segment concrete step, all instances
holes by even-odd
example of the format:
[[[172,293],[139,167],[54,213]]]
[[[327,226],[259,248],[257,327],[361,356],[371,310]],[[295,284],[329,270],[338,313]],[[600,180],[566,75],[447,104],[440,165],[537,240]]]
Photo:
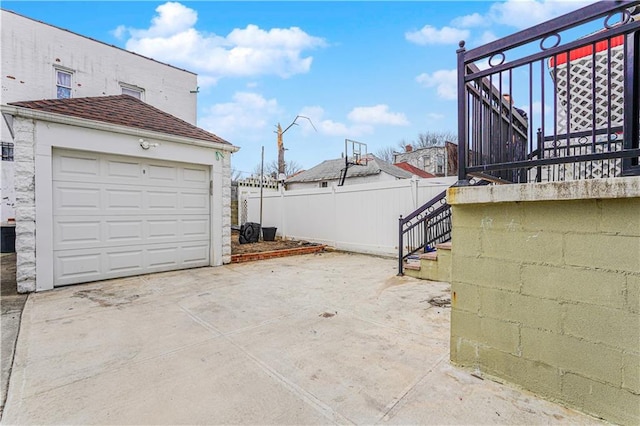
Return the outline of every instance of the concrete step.
[[[417,259],[411,259],[404,263],[404,271],[405,275],[411,276],[416,278],[434,281],[439,281],[450,282],[451,276],[451,253],[452,247],[451,242],[436,244],[436,251],[420,254]]]

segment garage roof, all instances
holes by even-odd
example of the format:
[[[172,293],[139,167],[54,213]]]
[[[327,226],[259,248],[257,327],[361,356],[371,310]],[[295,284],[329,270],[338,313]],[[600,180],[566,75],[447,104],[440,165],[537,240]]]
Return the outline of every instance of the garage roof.
[[[62,99],[51,99],[8,103],[9,105],[52,113],[70,116],[140,129],[153,131],[195,139],[231,145],[230,143],[214,134],[204,130],[128,95],[108,96]]]

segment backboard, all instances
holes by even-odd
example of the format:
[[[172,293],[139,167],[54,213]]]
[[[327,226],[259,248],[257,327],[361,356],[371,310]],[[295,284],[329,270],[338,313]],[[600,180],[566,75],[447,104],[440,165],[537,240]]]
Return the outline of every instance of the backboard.
[[[357,165],[366,165],[369,159],[367,152],[367,145],[368,144],[348,139],[345,139],[345,154],[344,154],[348,164]]]

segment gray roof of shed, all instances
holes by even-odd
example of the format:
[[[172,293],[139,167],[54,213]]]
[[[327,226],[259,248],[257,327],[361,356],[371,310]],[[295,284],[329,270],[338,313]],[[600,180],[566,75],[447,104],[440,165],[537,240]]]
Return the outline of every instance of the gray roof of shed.
[[[326,160],[310,169],[300,173],[286,180],[287,183],[309,182],[331,180],[339,179],[342,170],[345,166],[345,162],[344,158],[336,159]],[[366,165],[350,165],[347,174],[347,178],[375,175],[384,172],[397,178],[411,178],[412,174],[377,157],[373,155],[368,155],[369,160]]]

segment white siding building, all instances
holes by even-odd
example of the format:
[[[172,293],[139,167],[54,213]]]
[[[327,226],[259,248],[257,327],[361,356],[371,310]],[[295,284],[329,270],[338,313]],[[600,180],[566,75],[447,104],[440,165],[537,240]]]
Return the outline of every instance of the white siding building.
[[[1,23],[0,58],[0,76],[2,87],[2,105],[12,102],[48,99],[72,98],[127,94],[134,96],[159,109],[195,125],[197,114],[197,74],[168,65],[93,39],[5,10],[0,10]],[[13,190],[14,166],[8,155],[3,155],[2,168],[2,207],[0,213],[0,221],[4,222],[14,217],[15,194]],[[6,123],[2,120],[1,141],[6,154],[14,148]]]

